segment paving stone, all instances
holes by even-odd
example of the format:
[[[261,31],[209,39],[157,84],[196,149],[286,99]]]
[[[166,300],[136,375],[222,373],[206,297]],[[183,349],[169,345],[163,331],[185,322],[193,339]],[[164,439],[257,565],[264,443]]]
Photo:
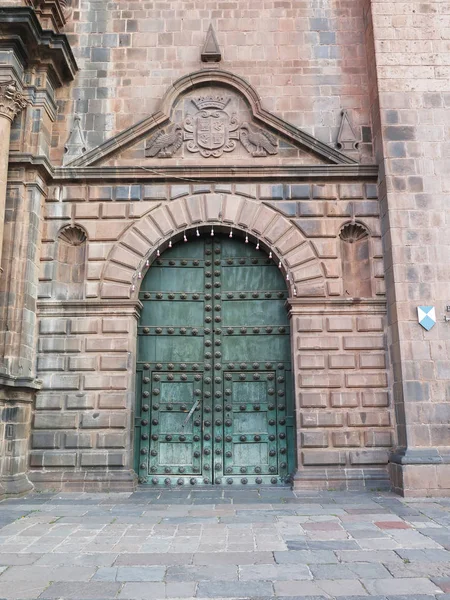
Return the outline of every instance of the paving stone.
[[[276,581],[274,584],[275,593],[277,597],[304,597],[323,598],[324,596],[324,590],[319,587],[316,582],[308,581],[296,581],[292,580],[290,581]],[[325,595],[328,599],[329,596]]]
[[[361,582],[356,580],[340,579],[335,580],[318,580],[315,582],[319,587],[321,589],[331,596],[336,597],[346,597],[358,595],[363,596],[367,593]]]
[[[426,578],[409,578],[407,579],[391,578],[389,579],[362,579],[362,582],[370,594],[375,594],[397,595],[402,594],[436,594],[442,591],[431,581]]]
[[[233,581],[238,579],[238,570],[236,566],[215,564],[213,569],[207,566],[178,566],[168,567],[165,580],[174,582],[191,581]]]
[[[197,598],[242,598],[249,597],[254,598],[258,596],[271,596],[273,592],[273,588],[272,583],[265,581],[261,581],[257,582],[253,581],[239,581],[235,582],[225,581],[215,581],[211,582],[199,582],[197,590]]]
[[[182,553],[170,553],[141,553],[119,554],[115,560],[114,565],[117,566],[128,566],[172,565],[183,565],[192,564],[194,554]],[[196,563],[199,564],[209,564],[207,563]]]
[[[253,565],[251,566],[244,566],[239,568],[239,579],[243,581],[256,580],[269,580],[273,581],[278,580],[309,580],[313,578],[310,569],[305,565],[296,565],[294,568],[290,565]]]
[[[93,599],[100,600],[114,598],[116,597],[121,587],[121,583],[105,582],[94,582],[84,583],[80,582],[74,583],[58,582],[50,585],[46,590],[42,592],[39,598],[52,600],[55,599],[84,600]]]
[[[159,600],[166,597],[166,585],[162,582],[152,582],[138,583],[134,582],[132,583],[125,583],[121,591],[120,597],[129,600]]]
[[[274,564],[274,557],[272,552],[257,552],[225,552],[203,553],[197,553],[193,555],[193,563],[197,565],[235,565],[258,564]]]
[[[338,561],[335,555],[332,551],[323,550],[311,551],[308,550],[304,551],[274,552],[274,555],[276,563],[281,564],[320,564],[337,563]]]

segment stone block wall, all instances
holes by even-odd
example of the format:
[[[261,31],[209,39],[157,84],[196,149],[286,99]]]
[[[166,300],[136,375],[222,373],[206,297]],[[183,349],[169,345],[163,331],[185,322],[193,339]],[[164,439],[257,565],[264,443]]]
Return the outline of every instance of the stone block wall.
[[[214,26],[222,54],[219,68],[241,76],[259,91],[263,107],[328,144],[335,146],[341,121],[341,110],[347,109],[361,143],[359,148],[363,162],[372,162],[371,131],[368,97],[368,82],[364,33],[363,3],[344,0],[290,2],[250,0],[244,3],[212,0],[171,0],[162,5],[149,5],[133,0],[118,0],[112,7],[102,0],[86,0],[75,4],[73,14],[66,27],[80,71],[73,85],[59,92],[60,117],[53,131],[51,159],[60,164],[74,114],[79,114],[89,149],[156,112],[167,89],[182,76],[205,67],[199,56],[210,24]]]
[[[450,54],[446,26],[450,17],[449,3],[435,1],[421,2],[413,0],[407,3],[372,0],[365,5],[368,43],[373,43],[374,53],[369,59],[375,71],[371,93],[377,157],[380,166],[380,196],[390,329],[389,346],[394,375],[393,389],[398,429],[398,452],[393,456],[392,473],[395,489],[405,494],[446,495],[450,493],[448,466],[450,459],[450,323],[445,321],[450,298],[449,194],[450,190],[448,171],[450,118],[448,84]],[[436,307],[437,323],[429,333],[417,324],[417,309],[418,305],[431,305]]]
[[[91,489],[108,489],[111,485],[115,490],[132,485],[132,454],[130,449],[134,400],[132,375],[134,370],[136,335],[136,303],[79,303],[75,304],[65,303],[47,303],[42,309],[39,327],[38,358],[37,367],[43,388],[38,394],[35,406],[30,456],[30,478],[38,488]]]
[[[301,299],[292,301],[291,311],[293,330],[293,355],[297,394],[297,411],[298,471],[295,481],[297,488],[310,487],[317,488],[319,479],[324,488],[350,489],[354,486],[382,487],[386,485],[385,468],[394,439],[392,405],[389,389],[389,373],[386,346],[386,323],[384,301],[363,300],[356,306],[351,300],[331,300],[327,303],[312,303]]]
[[[134,379],[139,282],[146,270],[145,262],[167,247],[169,239],[181,239],[185,230],[190,238],[198,227],[248,232],[252,243],[259,239],[266,251],[272,250],[289,277],[295,375],[296,410],[299,472],[295,482],[298,486],[350,488],[354,485],[377,487],[386,485],[387,449],[393,445],[393,424],[387,374],[384,285],[376,186],[369,181],[360,183],[284,184],[188,184],[104,185],[82,184],[51,187],[46,205],[42,250],[39,310],[38,374],[44,385],[36,400],[30,460],[30,478],[39,488],[90,489],[122,489],[133,484],[133,443]],[[79,227],[87,233],[85,299],[55,301],[56,257],[60,232],[71,226]],[[339,233],[345,224],[355,220],[367,227],[373,298],[351,299],[344,287]]]

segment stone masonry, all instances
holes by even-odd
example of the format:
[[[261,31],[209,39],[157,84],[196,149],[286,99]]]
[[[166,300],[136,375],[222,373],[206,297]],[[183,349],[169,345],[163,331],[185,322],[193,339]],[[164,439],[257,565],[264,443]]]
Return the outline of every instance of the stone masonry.
[[[11,80],[25,101],[12,122],[6,191],[0,297],[1,364],[0,492],[16,493],[34,486],[40,490],[122,491],[135,489],[134,422],[137,327],[142,306],[138,298],[140,281],[159,253],[199,231],[235,231],[236,238],[247,236],[278,263],[287,280],[295,395],[296,469],[292,479],[296,489],[386,488],[390,479],[397,493],[447,495],[450,491],[450,324],[443,318],[450,303],[448,229],[448,113],[446,22],[450,14],[446,3],[331,0],[245,2],[173,0],[160,6],[135,0],[39,1],[0,0],[0,82]],[[213,141],[201,137],[198,121],[200,112],[220,119],[221,135]],[[202,63],[201,51],[211,24],[220,47],[219,62]],[[435,305],[438,322],[428,333],[416,322],[418,305]],[[18,38],[29,53],[19,52]]]

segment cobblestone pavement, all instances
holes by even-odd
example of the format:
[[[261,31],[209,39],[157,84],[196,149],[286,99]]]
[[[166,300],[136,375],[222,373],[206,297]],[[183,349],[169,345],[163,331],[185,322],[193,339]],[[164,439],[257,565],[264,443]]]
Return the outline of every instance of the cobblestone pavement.
[[[152,490],[126,494],[37,494],[0,503],[0,599],[118,599],[125,600],[179,598],[242,598],[261,599],[278,598],[322,600],[326,598],[373,598],[379,600],[450,600],[450,499],[405,500],[390,494],[342,493],[332,492],[296,494],[287,489],[221,490]]]

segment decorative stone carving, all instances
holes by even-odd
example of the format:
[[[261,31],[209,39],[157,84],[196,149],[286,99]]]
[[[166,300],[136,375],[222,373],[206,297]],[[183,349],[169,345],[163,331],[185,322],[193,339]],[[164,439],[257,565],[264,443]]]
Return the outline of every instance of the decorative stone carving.
[[[73,11],[68,0],[26,0],[27,5],[32,7],[39,19],[44,29],[52,29],[57,32],[61,31],[66,23],[71,18]]]
[[[71,131],[70,132],[69,137],[64,147],[63,165],[64,166],[74,159],[82,155],[87,150],[87,146],[83,132],[81,128],[79,116],[75,115]]]
[[[239,124],[235,115],[229,115],[225,110],[231,99],[224,96],[202,96],[191,100],[199,111],[193,116],[188,116],[184,123],[184,139],[188,141],[187,148],[190,152],[198,152],[205,157],[219,157],[225,152],[232,152],[236,147],[236,142],[239,138],[238,128]]]
[[[182,126],[178,124],[172,124],[166,129],[162,129],[147,141],[145,147],[145,157],[171,158],[186,141],[185,148],[192,153],[199,153],[205,158],[213,157],[218,158],[225,152],[232,152],[236,149],[238,140],[253,157],[262,157],[278,154],[278,142],[275,136],[270,133],[245,122],[240,123],[236,114],[230,110],[232,98],[220,94],[216,95],[200,96],[190,99],[198,112],[194,114],[187,114]]]
[[[278,145],[277,139],[271,134],[258,128],[251,127],[248,123],[242,123],[240,131],[240,140],[249,153],[250,153],[255,157],[263,157],[269,154],[273,155],[278,153],[277,147]]]
[[[341,123],[337,139],[336,145],[338,149],[344,152],[348,152],[353,153],[358,151],[358,145],[360,141],[356,135],[355,131],[351,124],[349,116],[347,110],[343,110]]]
[[[340,235],[340,239],[346,242],[350,243],[354,243],[361,240],[369,236],[367,229],[358,223],[347,223],[341,230]]]
[[[28,102],[23,95],[18,89],[15,81],[12,79],[4,82],[0,82],[0,116],[3,116],[7,118],[12,122],[18,113],[22,111],[27,106]]]
[[[201,58],[202,62],[220,62],[222,57],[221,52],[216,36],[213,26],[210,23],[204,45],[201,52]]]
[[[73,246],[78,246],[84,243],[87,239],[86,233],[80,226],[76,225],[70,225],[65,227],[61,230],[59,234],[59,238],[63,241]]]
[[[145,147],[145,157],[154,157],[158,155],[161,158],[169,158],[173,156],[176,151],[180,148],[183,142],[183,138],[182,127],[177,124],[169,127],[167,131],[163,129],[161,130],[148,140]]]

